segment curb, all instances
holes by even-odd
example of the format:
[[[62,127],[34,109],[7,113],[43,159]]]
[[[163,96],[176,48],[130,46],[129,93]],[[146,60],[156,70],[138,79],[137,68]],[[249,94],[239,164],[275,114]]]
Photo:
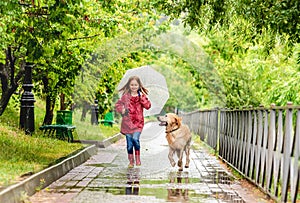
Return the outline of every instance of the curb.
[[[42,187],[41,189],[46,187],[67,173],[74,168],[80,165],[90,158],[91,156],[97,154],[97,147],[103,148],[107,147],[113,143],[122,138],[122,134],[116,134],[116,135],[104,140],[100,142],[94,141],[78,141],[84,144],[94,144],[87,147],[78,153],[73,156],[68,158],[57,164],[45,169],[18,183],[10,186],[0,192],[0,202],[11,203],[17,203],[22,202],[22,198],[27,196],[31,196],[36,193],[36,189]]]
[[[102,141],[86,140],[74,140],[73,142],[77,143],[88,144],[95,145],[97,147],[101,148],[105,148],[109,146],[113,143],[121,139],[124,136],[120,133],[119,133],[115,135]]]

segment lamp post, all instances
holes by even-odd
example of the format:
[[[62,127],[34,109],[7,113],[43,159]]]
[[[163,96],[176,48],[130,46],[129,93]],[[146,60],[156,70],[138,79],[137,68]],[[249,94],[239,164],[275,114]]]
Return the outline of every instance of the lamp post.
[[[25,130],[26,135],[27,134],[32,134],[32,131],[33,133],[35,129],[34,122],[34,103],[35,101],[33,93],[31,91],[33,87],[32,80],[32,72],[33,64],[29,63],[26,63],[25,68],[25,72],[24,81],[22,86],[24,90],[24,91],[21,98],[20,120],[20,128]]]
[[[94,101],[95,104],[91,106],[91,124],[94,125],[98,125],[98,120],[99,110],[98,101],[96,98]]]

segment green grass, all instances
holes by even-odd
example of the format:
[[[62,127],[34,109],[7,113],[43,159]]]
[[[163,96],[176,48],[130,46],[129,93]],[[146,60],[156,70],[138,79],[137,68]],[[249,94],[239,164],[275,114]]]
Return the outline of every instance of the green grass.
[[[47,167],[52,164],[58,159],[64,157],[73,152],[84,147],[81,144],[69,143],[55,139],[40,137],[30,136],[26,135],[21,131],[14,128],[0,124],[0,186],[6,186],[13,183],[17,181],[22,174],[29,173],[35,173]]]

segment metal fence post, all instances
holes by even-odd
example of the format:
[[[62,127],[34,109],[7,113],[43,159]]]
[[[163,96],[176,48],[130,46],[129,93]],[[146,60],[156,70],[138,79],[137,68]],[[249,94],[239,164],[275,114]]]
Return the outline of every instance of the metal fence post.
[[[216,153],[219,149],[219,133],[220,129],[218,128],[220,128],[219,121],[219,109],[217,106],[215,109],[215,135],[214,148]]]

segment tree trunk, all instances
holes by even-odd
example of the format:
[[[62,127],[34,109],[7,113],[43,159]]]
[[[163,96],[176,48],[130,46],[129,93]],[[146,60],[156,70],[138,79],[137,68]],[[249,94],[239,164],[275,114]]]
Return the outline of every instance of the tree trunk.
[[[13,88],[9,88],[11,89],[5,91],[4,93],[3,91],[1,97],[0,102],[0,117],[3,114],[6,108],[13,93],[16,91],[17,87],[17,86]]]
[[[51,125],[54,117],[53,110],[54,112],[55,100],[53,100],[50,96],[46,96],[46,111],[43,123],[43,125]]]
[[[20,68],[19,70],[16,74],[15,71],[15,66],[16,58],[14,57],[13,52],[10,46],[6,51],[6,64],[0,63],[0,73],[1,89],[0,110],[0,116],[3,114],[7,106],[12,95],[17,89],[22,78],[23,78],[24,74],[24,67],[25,63],[23,60],[20,64]]]
[[[54,117],[53,110],[54,112],[55,103],[55,99],[53,95],[53,92],[51,92],[51,88],[49,86],[49,81],[47,75],[45,75],[42,79],[46,96],[46,110],[44,119],[43,124],[44,125],[51,125]]]
[[[90,106],[88,102],[84,101],[83,104],[82,108],[81,121],[85,121],[87,112],[88,112]]]
[[[61,93],[60,96],[60,110],[66,110],[65,99],[65,94]]]

